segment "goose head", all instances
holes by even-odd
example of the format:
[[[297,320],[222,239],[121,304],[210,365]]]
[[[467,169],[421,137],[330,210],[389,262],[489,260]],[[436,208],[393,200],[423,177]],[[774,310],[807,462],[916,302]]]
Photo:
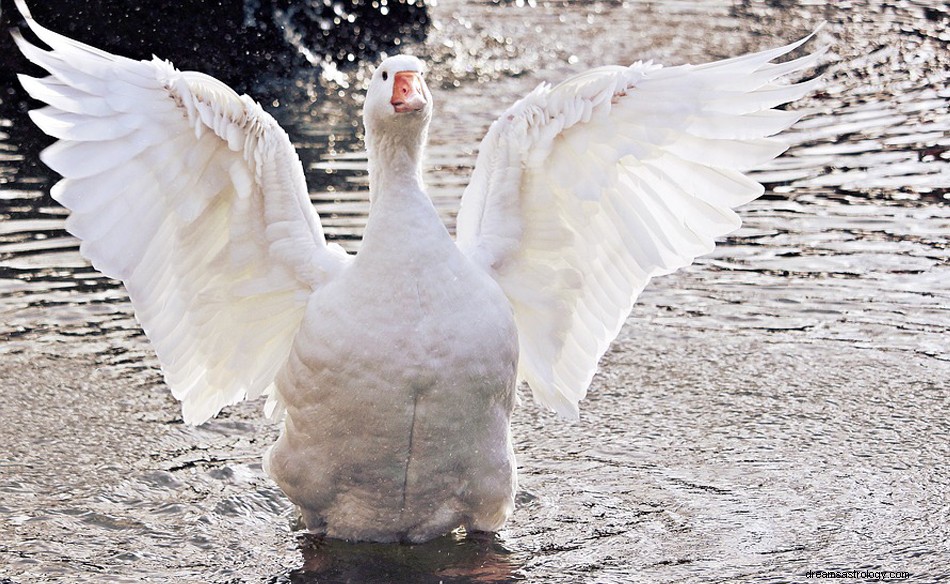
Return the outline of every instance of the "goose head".
[[[375,71],[368,87],[363,113],[364,125],[366,129],[368,146],[373,147],[375,142],[387,142],[396,147],[401,144],[412,149],[419,148],[424,143],[428,125],[432,112],[432,98],[424,79],[424,65],[418,58],[406,55],[398,55],[384,60]]]

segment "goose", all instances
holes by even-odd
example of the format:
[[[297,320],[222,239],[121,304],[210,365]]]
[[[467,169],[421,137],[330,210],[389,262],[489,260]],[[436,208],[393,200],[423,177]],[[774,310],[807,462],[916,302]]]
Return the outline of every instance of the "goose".
[[[278,441],[265,453],[264,468],[298,509],[308,530],[331,538],[381,542],[422,542],[458,529],[497,532],[513,512],[517,480],[510,425],[518,384],[525,381],[536,402],[568,419],[576,418],[598,364],[648,282],[714,250],[715,240],[741,224],[733,209],[760,196],[764,188],[741,172],[778,156],[787,146],[771,137],[798,121],[800,113],[775,108],[812,92],[818,80],[780,81],[817,63],[822,50],[775,64],[813,35],[779,48],[701,65],[664,67],[646,62],[592,69],[553,86],[544,82],[501,114],[480,144],[470,182],[462,195],[454,240],[436,213],[423,184],[423,155],[434,104],[420,59],[406,55],[388,57],[377,66],[368,85],[363,113],[369,168],[371,208],[360,248],[354,255],[327,240],[309,197],[304,172],[288,136],[259,104],[206,74],[179,71],[163,60],[137,61],[106,53],[46,29],[32,18],[23,0],[16,1],[30,28],[50,50],[42,49],[13,33],[23,55],[50,73],[45,78],[19,77],[27,93],[47,106],[31,112],[32,121],[57,141],[40,155],[62,178],[50,193],[70,211],[65,228],[81,240],[80,251],[103,274],[122,281],[187,424],[202,424],[232,403],[267,396],[263,414],[283,425]]]

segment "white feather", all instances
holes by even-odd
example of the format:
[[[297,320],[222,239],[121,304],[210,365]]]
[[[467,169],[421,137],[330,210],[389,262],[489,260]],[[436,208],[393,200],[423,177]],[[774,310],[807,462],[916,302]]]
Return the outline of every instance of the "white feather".
[[[576,417],[599,360],[624,323],[637,297],[651,278],[682,267],[713,248],[715,239],[740,226],[733,208],[761,195],[763,187],[739,172],[772,159],[786,149],[781,142],[767,138],[795,123],[800,114],[768,109],[798,98],[817,87],[818,79],[791,85],[774,85],[775,79],[814,65],[821,52],[781,64],[769,63],[803,44],[809,37],[781,48],[703,65],[665,68],[639,62],[629,67],[606,67],[582,73],[553,88],[542,85],[507,111],[492,125],[481,145],[472,179],[463,196],[457,227],[459,248],[497,280],[514,306],[521,354],[519,370],[538,401],[568,417]]]
[[[302,169],[288,137],[258,105],[206,75],[179,72],[163,61],[139,62],[111,55],[51,32],[35,23],[20,3],[30,27],[53,50],[44,51],[15,35],[23,54],[52,74],[43,80],[20,76],[24,87],[32,96],[50,105],[31,114],[41,129],[62,140],[45,151],[42,159],[65,178],[52,191],[54,197],[72,211],[66,227],[83,240],[80,249],[101,272],[124,281],[138,317],[154,346],[173,394],[182,401],[184,419],[199,424],[233,402],[260,395],[269,388],[288,355],[310,293],[330,279],[348,259],[339,250],[328,248],[305,187]],[[268,411],[279,411],[279,404],[269,404]]]

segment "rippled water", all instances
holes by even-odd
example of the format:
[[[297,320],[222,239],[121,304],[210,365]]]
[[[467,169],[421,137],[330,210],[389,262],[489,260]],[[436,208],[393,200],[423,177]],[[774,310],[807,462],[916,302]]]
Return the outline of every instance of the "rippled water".
[[[950,386],[950,20],[946,4],[908,0],[885,2],[752,1],[699,2],[441,2],[430,10],[434,26],[426,42],[408,48],[434,63],[430,79],[437,105],[428,158],[430,194],[450,226],[481,135],[498,112],[538,83],[598,64],[651,58],[669,64],[730,56],[797,38],[827,19],[819,40],[833,45],[821,67],[826,82],[819,92],[794,105],[814,111],[786,135],[790,152],[756,174],[771,187],[766,197],[743,208],[744,227],[691,267],[651,284],[603,364],[577,423],[562,423],[527,402],[518,412],[514,430],[522,483],[518,509],[505,530],[492,538],[455,535],[421,546],[358,545],[319,541],[295,531],[293,510],[261,470],[259,456],[277,433],[259,419],[258,404],[241,404],[202,428],[184,427],[120,286],[89,269],[63,228],[64,211],[47,197],[53,178],[36,160],[41,139],[20,113],[0,123],[0,582],[509,582],[807,581],[807,570],[905,570],[918,582],[950,580]],[[310,81],[310,75],[267,86],[269,107],[293,136],[307,170],[311,194],[330,236],[356,250],[368,207],[358,99],[367,67]]]

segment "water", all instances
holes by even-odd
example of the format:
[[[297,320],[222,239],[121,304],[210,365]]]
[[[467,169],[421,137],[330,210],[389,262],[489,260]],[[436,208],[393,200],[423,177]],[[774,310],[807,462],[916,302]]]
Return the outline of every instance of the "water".
[[[46,195],[54,177],[35,160],[42,140],[19,113],[0,123],[0,453],[0,583],[12,582],[582,582],[805,581],[808,570],[889,570],[909,572],[916,583],[950,580],[950,420],[950,194],[950,29],[946,5],[924,1],[802,2],[438,2],[427,41],[407,48],[434,63],[429,78],[437,104],[428,158],[430,194],[450,227],[481,136],[501,110],[538,83],[598,64],[651,58],[670,64],[730,56],[797,38],[827,19],[819,41],[834,43],[822,67],[826,82],[819,92],[794,105],[815,112],[786,134],[790,152],[756,175],[771,186],[766,197],[743,208],[744,226],[697,264],[651,283],[604,361],[577,423],[563,423],[526,401],[513,422],[521,483],[518,508],[505,530],[494,536],[451,535],[420,547],[322,542],[294,530],[294,511],[260,469],[260,455],[278,432],[259,419],[259,404],[241,404],[200,429],[183,426],[120,286],[89,269],[62,228],[64,212]],[[296,142],[328,235],[355,251],[368,206],[358,115],[366,65],[311,81],[308,74],[266,87],[267,103]]]

